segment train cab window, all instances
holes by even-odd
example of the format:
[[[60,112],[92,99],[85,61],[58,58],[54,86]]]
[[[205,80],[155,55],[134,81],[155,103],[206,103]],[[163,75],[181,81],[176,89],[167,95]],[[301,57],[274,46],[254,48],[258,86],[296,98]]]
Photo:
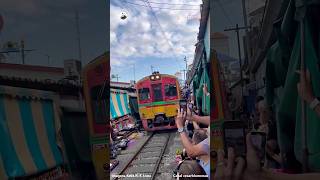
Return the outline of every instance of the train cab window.
[[[154,99],[153,100],[154,102],[161,101],[163,100],[162,91],[161,84],[153,84],[152,86]]]
[[[94,115],[94,120],[96,124],[106,124],[108,116],[107,114],[108,110],[107,103],[107,88],[103,88],[103,86],[96,86],[92,88],[91,89],[91,98],[92,102],[91,102]]]
[[[176,85],[172,84],[169,84],[165,85],[165,96],[170,97],[177,96],[177,89]]]
[[[141,88],[143,89],[139,89],[139,99],[142,100],[146,100],[150,99],[150,93],[149,88]]]

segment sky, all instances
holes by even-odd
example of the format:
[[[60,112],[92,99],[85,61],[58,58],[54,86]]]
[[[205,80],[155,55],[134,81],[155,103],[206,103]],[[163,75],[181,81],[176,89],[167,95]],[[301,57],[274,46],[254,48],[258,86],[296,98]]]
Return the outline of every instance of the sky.
[[[236,32],[234,31],[223,31],[226,29],[235,27],[237,23],[240,27],[244,27],[242,0],[212,0],[213,4],[213,11],[212,9],[213,15],[213,28],[213,32],[221,32],[228,36],[229,38],[229,44],[230,52],[229,56],[238,59],[238,49]],[[264,4],[265,0],[245,0],[247,14],[258,7],[259,7]],[[239,35],[240,33],[240,37],[241,45],[240,43],[241,51],[241,56],[243,60],[244,54],[243,49],[242,38],[245,34],[245,30],[240,30]],[[247,16],[248,22],[248,26],[249,24],[249,18],[251,17]]]
[[[221,32],[228,36],[229,38],[229,44],[230,52],[229,56],[233,57],[237,59],[238,59],[238,52],[237,39],[236,32],[234,31],[229,31],[227,32],[223,30],[225,29],[235,27],[236,24],[239,24],[239,27],[242,27],[244,23],[243,19],[242,8],[242,0],[213,0],[213,24],[214,24],[213,28],[213,32]],[[239,32],[240,36],[241,36],[245,35],[243,30]],[[243,54],[243,50],[241,46],[242,56]]]
[[[75,20],[75,8],[79,13],[79,17],[82,57],[83,65],[105,52],[110,46],[111,54],[111,74],[119,74],[121,81],[128,82],[133,79],[137,80],[151,73],[151,66],[162,73],[173,74],[186,68],[183,58],[187,57],[188,64],[192,64],[199,28],[200,10],[199,6],[203,0],[150,0],[152,6],[160,24],[166,35],[163,34],[149,7],[133,5],[127,2],[143,5],[147,5],[141,0],[108,0],[104,1],[80,0],[27,0],[5,0],[0,2],[0,13],[4,19],[4,27],[0,34],[0,50],[3,51],[3,44],[8,41],[18,42],[24,38],[26,49],[36,49],[26,54],[26,64],[63,67],[63,60],[78,58],[78,53]],[[221,32],[225,29],[233,26],[237,23],[243,27],[243,17],[241,0],[213,0],[213,32]],[[229,37],[230,57],[238,58],[236,32],[224,32]],[[21,53],[10,53],[7,57],[7,63],[21,63]],[[264,2],[264,0],[246,0],[247,8],[257,2]],[[128,16],[126,20],[120,20],[121,12],[126,12]],[[186,4],[195,6],[157,4],[153,2],[176,4]],[[178,10],[160,9],[156,7],[176,9],[195,9],[193,10]],[[110,27],[106,21],[110,20]],[[108,7],[110,2],[110,11]],[[239,34],[243,35],[244,31]]]
[[[197,35],[199,31],[200,9],[200,4],[202,4],[202,0],[151,0],[149,1],[153,11],[147,5],[143,0],[111,0],[110,9],[110,52],[111,74],[118,75],[121,82],[130,82],[130,80],[138,80],[151,74],[151,65],[153,69],[161,73],[172,74],[185,69],[184,57],[186,56],[188,64],[192,64],[195,49],[195,45],[197,41]],[[122,12],[127,13],[127,18],[124,20],[121,19]],[[179,4],[179,5],[157,4],[162,3]],[[173,9],[189,9],[187,10],[171,10]],[[172,8],[170,9],[160,9],[156,7],[165,8]],[[154,13],[158,20],[159,24],[153,14]]]
[[[79,13],[79,19],[82,59],[84,65],[96,57],[104,53],[108,47],[109,41],[108,37],[109,35],[107,22],[108,18],[107,11],[107,5],[106,1],[94,0],[54,0],[56,1],[48,0],[0,0],[0,13],[4,19],[4,27],[0,35],[0,50],[2,50],[3,44],[8,41],[19,42],[24,39],[26,49],[35,49],[35,51],[26,53],[26,64],[62,67],[64,59],[78,59],[78,49],[75,20],[75,8]],[[10,53],[6,62],[11,63],[21,63],[21,54]]]

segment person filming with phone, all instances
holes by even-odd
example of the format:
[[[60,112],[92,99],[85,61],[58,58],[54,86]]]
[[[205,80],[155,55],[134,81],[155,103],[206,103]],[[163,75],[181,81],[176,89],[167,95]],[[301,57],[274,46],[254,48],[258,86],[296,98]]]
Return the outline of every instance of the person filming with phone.
[[[248,133],[246,137],[246,154],[245,159],[240,156],[236,156],[237,152],[234,148],[228,148],[227,152],[227,156],[226,160],[224,150],[218,150],[218,159],[217,166],[214,177],[215,180],[307,180],[320,180],[320,173],[293,174],[279,173],[262,167],[260,158],[259,158],[257,148],[254,144],[254,138],[252,138],[252,134]]]
[[[209,178],[210,180],[210,165],[209,158],[204,159],[202,158],[201,157],[205,156],[209,156],[210,150],[209,139],[209,135],[207,138],[200,142],[196,144],[191,140],[186,132],[185,125],[186,120],[188,119],[187,116],[187,106],[184,107],[186,108],[181,108],[178,110],[178,114],[176,118],[176,123],[182,144],[186,151],[189,157],[194,158],[199,158],[200,156],[200,162],[199,163],[205,171]],[[199,121],[199,119],[193,119],[196,117],[190,118],[193,116],[189,116],[189,120],[198,121]],[[206,122],[207,121],[203,119],[201,116],[200,121],[202,122]],[[206,123],[207,126],[210,123]]]
[[[280,150],[277,141],[277,129],[276,124],[272,118],[271,112],[272,113],[271,109],[267,104],[263,97],[257,101],[257,103],[258,113],[260,126],[258,127],[258,131],[261,132],[265,133],[266,135],[267,140],[265,150],[266,148],[266,160],[264,166],[270,168],[278,169],[281,167],[282,159],[280,155]]]

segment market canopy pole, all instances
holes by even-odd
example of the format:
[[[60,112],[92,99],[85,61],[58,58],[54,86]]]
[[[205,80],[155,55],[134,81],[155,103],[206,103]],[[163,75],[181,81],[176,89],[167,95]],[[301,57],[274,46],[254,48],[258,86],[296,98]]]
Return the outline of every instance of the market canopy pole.
[[[302,151],[302,164],[303,172],[308,172],[308,150],[307,143],[306,124],[306,104],[304,100],[302,98],[301,101],[301,111],[301,127]],[[305,17],[301,19],[300,26],[300,38],[301,42],[300,47],[301,68],[300,66],[301,73],[304,73],[304,77],[306,77],[305,64],[305,28],[304,26],[305,22]],[[302,80],[302,76],[300,76],[300,83]]]

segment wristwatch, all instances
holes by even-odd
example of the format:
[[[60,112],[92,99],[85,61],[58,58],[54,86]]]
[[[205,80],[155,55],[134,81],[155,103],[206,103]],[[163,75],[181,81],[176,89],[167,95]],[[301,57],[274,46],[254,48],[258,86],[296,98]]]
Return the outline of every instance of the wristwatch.
[[[312,110],[314,110],[316,107],[317,106],[320,104],[319,98],[314,98],[314,100],[309,104],[311,105],[309,105]]]
[[[178,128],[178,132],[181,133],[185,131],[183,126],[182,128]]]

